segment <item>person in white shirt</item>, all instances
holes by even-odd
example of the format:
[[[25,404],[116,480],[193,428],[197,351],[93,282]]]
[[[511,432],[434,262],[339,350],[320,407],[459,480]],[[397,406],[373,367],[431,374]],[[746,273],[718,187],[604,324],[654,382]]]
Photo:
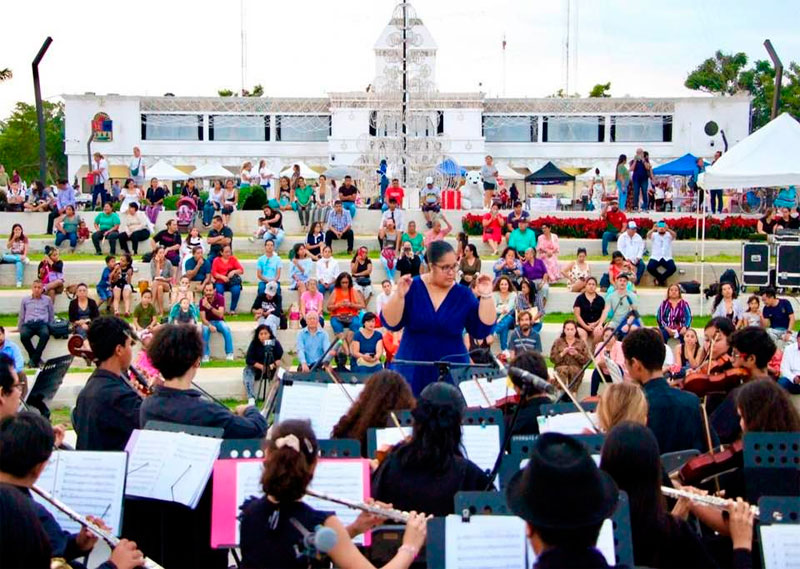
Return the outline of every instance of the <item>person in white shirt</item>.
[[[341,271],[337,260],[332,257],[332,250],[330,246],[325,245],[322,250],[322,257],[316,261],[316,275],[318,282],[318,287],[322,293],[329,293],[333,291],[336,279]]]
[[[677,270],[673,257],[672,246],[673,242],[677,237],[677,233],[666,226],[666,222],[662,220],[657,223],[655,227],[648,232],[647,238],[652,240],[651,256],[647,266],[647,272],[653,276],[657,286],[666,286],[668,280]],[[663,268],[663,272],[658,270]]]
[[[381,326],[383,326],[383,321],[380,315],[384,306],[389,300],[393,292],[393,286],[391,280],[386,279],[381,282],[382,292],[377,296],[376,303],[376,313],[380,319]]]
[[[138,146],[133,146],[133,157],[130,162],[129,166],[131,177],[133,180],[135,186],[140,188],[143,187],[146,173],[146,167],[142,157],[140,149]]]
[[[382,213],[381,224],[378,235],[379,243],[382,245],[386,232],[386,223],[390,220],[394,222],[395,229],[401,233],[405,231],[404,213],[398,206],[396,199],[390,198],[388,202],[388,209]]]
[[[92,171],[90,172],[94,177],[94,183],[92,191],[91,209],[94,210],[97,197],[99,196],[101,201],[101,208],[110,198],[105,186],[109,178],[108,165],[106,160],[101,153],[95,152],[93,156]]]
[[[641,236],[637,233],[637,224],[633,221],[628,221],[626,232],[619,236],[617,243],[617,248],[631,265],[636,268],[636,280],[634,284],[638,285],[646,268],[642,258],[644,250],[644,241]]]
[[[798,334],[795,342],[787,345],[783,353],[780,370],[780,376],[778,383],[792,395],[800,395],[800,334]]]

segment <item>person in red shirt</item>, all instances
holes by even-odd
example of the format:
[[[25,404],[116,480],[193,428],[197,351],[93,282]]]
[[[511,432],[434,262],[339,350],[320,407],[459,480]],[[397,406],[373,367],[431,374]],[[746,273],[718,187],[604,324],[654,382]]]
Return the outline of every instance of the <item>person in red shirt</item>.
[[[608,256],[608,245],[610,241],[616,241],[619,234],[627,224],[627,218],[624,212],[620,210],[617,201],[612,201],[601,215],[601,219],[607,222],[607,228],[602,237],[602,255]]]
[[[385,196],[385,203],[388,204],[389,200],[393,198],[397,201],[398,207],[402,208],[403,201],[404,197],[404,190],[399,183],[399,179],[393,178],[390,186],[386,189]],[[384,211],[388,206],[384,205]]]
[[[233,256],[229,245],[225,245],[222,251],[222,255],[213,260],[211,274],[214,281],[216,292],[223,296],[226,291],[231,292],[231,307],[228,314],[235,313],[242,288],[242,277],[244,270],[237,258]]]

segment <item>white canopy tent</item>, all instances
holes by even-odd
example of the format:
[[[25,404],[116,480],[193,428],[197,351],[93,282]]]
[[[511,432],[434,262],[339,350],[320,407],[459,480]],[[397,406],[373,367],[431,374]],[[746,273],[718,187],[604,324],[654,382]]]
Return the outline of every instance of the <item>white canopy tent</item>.
[[[201,179],[210,178],[232,178],[233,174],[228,169],[217,163],[209,163],[197,168],[191,173],[190,177]]]
[[[185,173],[166,162],[161,160],[155,164],[147,168],[146,173],[148,178],[156,178],[167,181],[182,180],[189,179],[190,175]]]
[[[300,169],[300,175],[307,179],[316,179],[319,177],[319,173],[312,169],[306,164],[302,161],[296,161],[298,162],[293,162],[280,172],[280,176],[284,176],[291,177],[293,172],[293,167],[296,163]]]
[[[599,165],[595,165],[590,168],[580,175],[576,176],[576,181],[590,181],[594,179],[595,175],[595,170],[598,169],[600,170],[600,177],[605,178],[607,173],[611,171],[603,168]]]
[[[498,174],[502,179],[507,180],[521,180],[526,176],[522,174],[513,169],[508,163],[504,162],[497,162],[493,165],[498,169]]]
[[[755,187],[776,187],[800,184],[800,123],[787,113],[783,113],[773,120],[735,145],[707,169],[699,185],[707,190],[716,189],[739,189]]]

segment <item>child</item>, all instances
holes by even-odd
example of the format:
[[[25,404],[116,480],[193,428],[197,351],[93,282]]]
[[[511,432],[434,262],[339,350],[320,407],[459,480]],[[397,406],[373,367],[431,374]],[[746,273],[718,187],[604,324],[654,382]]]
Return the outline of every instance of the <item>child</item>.
[[[111,277],[112,272],[117,264],[115,256],[110,255],[105,258],[106,265],[103,270],[100,279],[97,284],[96,288],[98,297],[100,300],[100,304],[107,302],[109,303],[108,307],[110,310],[110,301],[112,297],[111,286],[112,286]]]
[[[267,217],[258,217],[258,226],[256,230],[253,234],[249,239],[250,242],[262,241],[264,235],[269,227],[267,223]]]
[[[168,320],[170,324],[180,324],[199,325],[198,323],[200,319],[199,311],[196,305],[191,302],[186,295],[175,304],[171,308]]]
[[[194,303],[194,293],[190,286],[190,282],[188,276],[182,276],[178,286],[171,291],[171,303],[174,305],[178,304],[183,298],[188,298],[191,305]]]
[[[79,245],[83,243],[90,238],[90,233],[88,228],[84,220],[80,219],[77,230],[78,244]]]
[[[750,326],[762,327],[762,317],[760,309],[760,298],[756,295],[752,295],[748,300],[747,305],[748,307],[746,312],[742,316],[738,323],[738,327],[742,328]]]
[[[134,309],[132,322],[134,330],[137,332],[139,338],[143,341],[150,336],[157,329],[158,324],[155,305],[152,303],[153,297],[152,291],[148,289],[141,293],[141,302]]]
[[[137,355],[133,367],[143,375],[147,381],[148,385],[153,388],[156,385],[163,385],[163,378],[158,370],[152,364],[147,353],[147,349],[152,339],[152,335],[148,335],[141,338],[142,348]]]

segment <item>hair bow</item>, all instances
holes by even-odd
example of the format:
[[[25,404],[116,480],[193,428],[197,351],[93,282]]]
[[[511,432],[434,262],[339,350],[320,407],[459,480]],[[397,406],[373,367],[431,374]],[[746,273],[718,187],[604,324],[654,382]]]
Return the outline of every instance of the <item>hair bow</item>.
[[[275,447],[279,449],[285,446],[290,448],[299,453],[300,451],[300,444],[299,440],[297,436],[293,434],[290,434],[279,438],[274,441]]]

